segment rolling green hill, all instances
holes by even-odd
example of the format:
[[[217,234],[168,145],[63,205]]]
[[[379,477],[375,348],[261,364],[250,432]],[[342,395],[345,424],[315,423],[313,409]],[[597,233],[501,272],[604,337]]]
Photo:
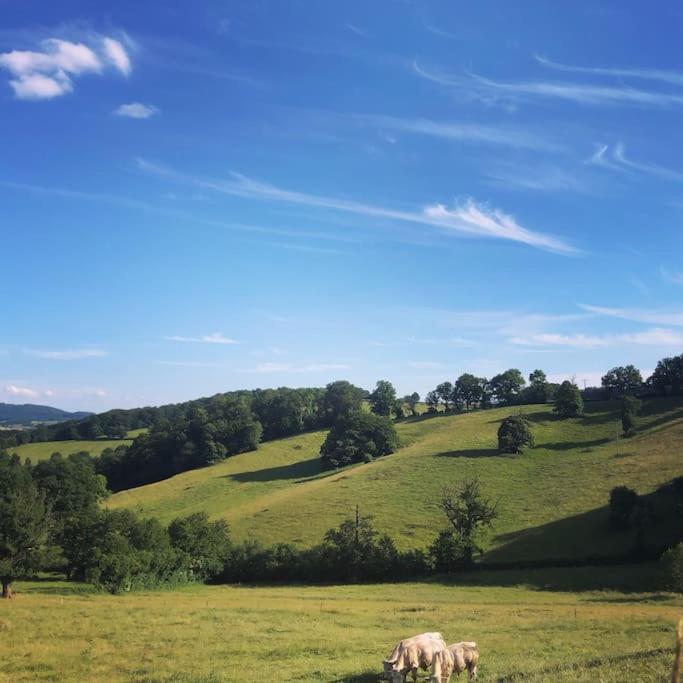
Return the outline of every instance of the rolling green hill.
[[[52,441],[32,443],[10,448],[8,452],[18,454],[22,459],[28,458],[34,463],[48,459],[53,453],[58,452],[65,456],[76,452],[85,451],[94,457],[99,455],[107,448],[115,448],[121,445],[130,445],[135,437],[147,430],[141,429],[129,431],[126,439],[69,440],[65,441]]]
[[[442,487],[477,475],[486,494],[499,501],[500,516],[487,542],[487,560],[502,561],[576,557],[623,552],[631,542],[630,535],[608,533],[606,505],[611,488],[625,483],[644,495],[683,473],[683,400],[653,398],[644,404],[637,436],[615,443],[618,430],[618,403],[589,403],[585,417],[561,421],[554,416],[550,406],[523,406],[448,416],[421,417],[404,421],[397,426],[405,445],[395,455],[335,472],[321,472],[317,453],[326,433],[316,432],[263,444],[258,451],[236,456],[209,468],[184,473],[167,480],[116,494],[108,501],[111,508],[127,507],[166,521],[201,509],[214,518],[226,518],[236,538],[253,537],[265,543],[288,541],[305,547],[319,542],[327,529],[344,519],[358,503],[363,513],[372,515],[377,528],[390,534],[401,548],[426,547],[444,521],[436,506]],[[521,410],[531,420],[537,446],[522,456],[501,456],[496,453],[496,431],[503,417]],[[664,536],[668,530],[660,524],[659,531]]]

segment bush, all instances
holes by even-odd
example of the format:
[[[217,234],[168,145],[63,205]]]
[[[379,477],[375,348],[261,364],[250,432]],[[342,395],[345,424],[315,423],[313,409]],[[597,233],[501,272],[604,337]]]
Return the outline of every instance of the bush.
[[[329,468],[335,468],[354,463],[363,462],[368,462],[372,459],[393,453],[398,446],[399,441],[393,424],[388,418],[368,413],[356,412],[338,420],[330,431],[320,450],[323,466]]]
[[[639,498],[637,493],[633,490],[625,486],[619,486],[611,490],[609,504],[609,517],[612,528],[616,530],[626,530],[631,528],[633,523],[633,515],[639,503]]]
[[[557,390],[555,396],[555,401],[554,412],[562,418],[577,417],[583,414],[583,400],[578,387],[573,383],[569,381],[564,381]]]
[[[178,567],[185,571],[192,579],[205,580],[213,578],[221,573],[226,562],[230,549],[230,542],[228,524],[223,520],[209,522],[208,517],[204,511],[181,518],[174,519],[168,530],[171,543],[177,554]]]
[[[683,543],[679,543],[665,552],[660,559],[660,564],[662,572],[664,587],[675,592],[683,593]]]
[[[428,555],[432,566],[436,572],[443,573],[449,573],[465,569],[463,544],[457,535],[451,530],[442,530],[437,536],[429,548]]]
[[[628,395],[623,398],[621,410],[621,419],[623,432],[626,437],[633,435],[636,425],[636,416],[642,405],[641,401],[634,397]]]
[[[534,447],[534,439],[528,422],[523,416],[509,416],[503,420],[498,430],[498,448],[501,453],[507,453],[518,454],[522,453],[525,447]]]

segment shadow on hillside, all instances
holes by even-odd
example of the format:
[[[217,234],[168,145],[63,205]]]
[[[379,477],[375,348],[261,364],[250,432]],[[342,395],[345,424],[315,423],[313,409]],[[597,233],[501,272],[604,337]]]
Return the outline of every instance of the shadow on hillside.
[[[397,424],[405,424],[418,423],[423,422],[428,420],[454,416],[461,413],[449,412],[448,413],[441,411],[443,412],[429,413],[424,413],[420,415],[414,416],[410,416],[397,420]]]
[[[495,456],[506,457],[517,457],[510,454],[500,454],[496,448],[484,448],[482,449],[470,449],[446,451],[442,452],[436,454],[436,457],[441,457],[458,458],[463,457],[470,458],[491,457]]]
[[[320,457],[313,457],[313,458],[295,463],[248,472],[241,472],[224,476],[237,482],[260,482],[280,480],[301,479],[305,479],[323,473],[320,463]]]
[[[619,535],[609,534],[608,510],[606,506],[537,526],[497,535],[494,541],[502,546],[488,552],[485,559],[487,563],[513,563],[518,560],[544,560],[548,558],[568,559],[610,554],[626,550],[630,536],[623,538]]]
[[[663,426],[676,420],[683,418],[683,407],[681,409],[661,415],[657,418],[652,420],[647,420],[648,415],[641,411],[637,417],[643,420],[642,428],[648,430]],[[653,415],[657,413],[649,413]],[[642,430],[638,430],[637,433],[641,431]]]
[[[590,449],[597,446],[605,445],[612,440],[608,438],[600,438],[598,439],[579,441],[555,442],[538,443],[537,448],[550,450],[563,451],[577,449]]]

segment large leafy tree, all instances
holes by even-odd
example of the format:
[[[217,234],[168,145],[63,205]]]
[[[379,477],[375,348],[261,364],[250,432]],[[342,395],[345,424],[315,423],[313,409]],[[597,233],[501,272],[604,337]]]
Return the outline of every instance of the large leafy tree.
[[[403,397],[403,402],[407,404],[411,412],[412,416],[418,416],[417,407],[420,400],[420,396],[418,392],[414,392],[411,394]]]
[[[642,388],[643,382],[640,371],[632,365],[614,367],[603,376],[601,380],[602,385],[608,392],[610,399],[636,394]]]
[[[335,468],[350,464],[364,461],[368,462],[375,458],[390,454],[397,448],[399,443],[394,424],[386,417],[358,411],[340,419],[334,424],[320,450],[323,466],[330,468]]]
[[[446,412],[450,411],[452,405],[453,399],[453,387],[452,383],[447,381],[439,384],[435,389],[436,394],[441,402],[443,403]]]
[[[496,506],[482,494],[479,481],[475,479],[463,482],[459,487],[448,487],[443,490],[439,506],[446,516],[452,527],[462,554],[462,564],[465,569],[473,565],[475,552],[481,554],[482,550],[480,546],[482,534],[486,528],[491,526],[498,515]]]
[[[555,395],[555,404],[553,410],[557,414],[562,418],[576,417],[582,415],[584,406],[580,391],[577,385],[570,381],[565,380],[558,388]]]
[[[548,383],[546,374],[541,369],[535,369],[529,376],[529,385],[528,389],[529,393],[529,403],[547,403],[550,396],[550,384]]]
[[[12,582],[37,570],[40,566],[47,544],[49,525],[49,515],[45,499],[33,480],[29,466],[22,463],[17,456],[11,457],[0,452],[0,578],[3,598],[12,598]]]
[[[455,381],[453,394],[454,401],[463,406],[467,412],[470,408],[481,401],[483,392],[482,380],[469,373],[464,373]]]
[[[218,574],[223,568],[230,549],[229,529],[225,520],[209,521],[206,513],[200,512],[181,518],[175,519],[169,526],[168,530],[172,546],[177,551],[179,566],[192,573],[192,578],[204,580]]]
[[[432,390],[427,393],[425,397],[425,402],[427,406],[430,413],[435,413],[437,412],[440,401],[439,397],[436,391]]]
[[[498,448],[501,453],[521,454],[526,447],[533,447],[534,443],[534,439],[528,422],[523,416],[517,415],[513,415],[504,419],[498,429]]]
[[[339,419],[352,413],[360,410],[366,392],[347,381],[342,380],[331,383],[326,386],[323,403],[327,419],[327,424],[333,424]]]
[[[683,391],[683,354],[677,356],[664,358],[659,361],[652,375],[648,381],[654,388],[658,392],[662,394],[671,393],[677,395]]]
[[[370,396],[370,401],[372,410],[375,414],[390,418],[396,406],[397,398],[395,389],[391,383],[385,380],[378,380],[376,387]]]
[[[87,453],[81,452],[64,457],[58,453],[53,454],[50,459],[38,463],[33,469],[33,480],[50,504],[53,520],[52,530],[55,542],[61,545],[61,535],[65,524],[72,518],[97,509],[99,502],[107,497],[108,493],[105,476],[96,473],[94,461]]]
[[[490,381],[490,386],[492,391],[498,402],[508,406],[516,403],[523,388],[526,382],[520,370],[512,368],[493,377]]]

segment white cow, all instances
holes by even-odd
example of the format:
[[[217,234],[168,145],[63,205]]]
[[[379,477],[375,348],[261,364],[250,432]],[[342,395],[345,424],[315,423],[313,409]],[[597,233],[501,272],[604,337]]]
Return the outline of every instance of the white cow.
[[[470,641],[465,641],[449,645],[445,650],[440,652],[435,655],[433,663],[433,674],[431,680],[434,683],[449,683],[452,674],[458,675],[464,671],[468,671],[468,682],[473,681],[477,675],[477,666],[479,658],[479,653],[476,642]]]
[[[393,683],[405,683],[408,673],[412,673],[413,681],[417,681],[417,673],[419,668],[426,670],[432,666],[438,653],[447,651],[446,643],[439,632],[428,632],[402,640],[397,644],[391,654],[383,662],[385,676]]]

